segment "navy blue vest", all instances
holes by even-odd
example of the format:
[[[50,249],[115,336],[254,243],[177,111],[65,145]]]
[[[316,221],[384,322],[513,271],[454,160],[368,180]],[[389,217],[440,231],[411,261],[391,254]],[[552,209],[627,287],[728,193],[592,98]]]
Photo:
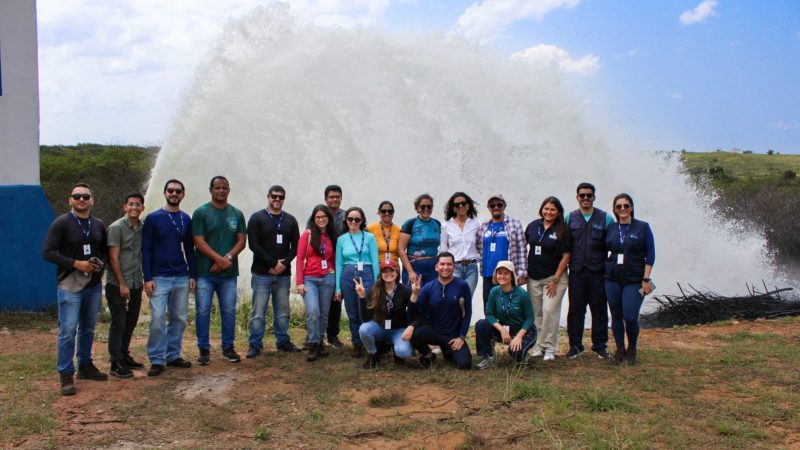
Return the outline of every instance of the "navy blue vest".
[[[606,244],[610,253],[605,264],[605,275],[607,279],[628,283],[641,283],[644,275],[646,254],[645,247],[645,230],[648,224],[633,218],[624,236],[624,244],[620,247],[620,224],[615,222],[608,227],[606,238]],[[622,252],[624,264],[617,265],[617,255]]]
[[[579,271],[586,267],[593,272],[604,272],[604,261],[607,253],[605,240],[606,236],[606,223],[607,213],[596,207],[588,223],[584,218],[580,210],[570,212],[569,227],[573,243],[573,249],[570,261],[570,271]]]

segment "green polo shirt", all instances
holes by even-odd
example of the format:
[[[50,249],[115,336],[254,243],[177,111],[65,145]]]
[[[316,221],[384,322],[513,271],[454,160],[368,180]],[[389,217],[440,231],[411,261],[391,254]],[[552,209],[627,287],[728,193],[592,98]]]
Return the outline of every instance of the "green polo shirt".
[[[119,257],[122,275],[128,288],[137,289],[143,287],[142,260],[142,225],[140,221],[137,227],[133,227],[127,215],[111,224],[107,229],[107,243],[109,247],[119,247],[120,250]],[[106,282],[119,287],[119,283],[112,268],[108,266]]]
[[[238,234],[246,234],[247,230],[243,214],[240,210],[228,204],[222,209],[218,209],[210,202],[198,207],[193,213],[192,218],[193,236],[203,236],[208,245],[218,254],[223,255],[235,245]],[[215,273],[209,272],[213,264],[210,258],[197,251],[196,263],[198,276],[206,276],[210,275],[226,277],[239,276],[238,263],[238,258],[234,257],[230,268],[222,272]]]

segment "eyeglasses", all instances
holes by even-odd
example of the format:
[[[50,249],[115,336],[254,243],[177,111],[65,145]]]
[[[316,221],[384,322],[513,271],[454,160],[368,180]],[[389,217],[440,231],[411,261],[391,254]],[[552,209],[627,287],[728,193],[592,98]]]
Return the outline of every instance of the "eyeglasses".
[[[283,200],[285,199],[285,195],[274,194],[270,194],[270,197],[274,200]]]
[[[465,201],[463,202],[454,202],[453,205],[456,208],[460,208],[468,205],[469,204]]]
[[[183,193],[183,189],[179,188],[167,188],[166,191],[167,193],[172,194],[177,194],[179,195]]]
[[[321,215],[323,216],[315,216],[315,220],[319,221],[320,220],[326,220],[329,218],[325,215]]]
[[[628,204],[616,204],[615,207],[615,209],[620,210],[626,209],[630,209],[632,205]]]
[[[422,204],[418,206],[419,210],[432,210],[433,206],[432,204]]]
[[[77,201],[80,200],[82,200],[87,201],[91,199],[91,194],[71,194],[71,198]]]
[[[492,203],[487,206],[491,209],[501,209],[505,207],[505,204],[503,203]]]
[[[345,219],[349,222],[356,223],[361,223],[362,221],[363,220],[359,217],[348,217]]]
[[[579,193],[578,196],[579,198],[584,199],[590,199],[594,197],[594,194],[592,193]]]
[[[395,211],[391,209],[382,209],[378,211],[380,212],[378,213],[386,215],[387,214],[394,214]]]

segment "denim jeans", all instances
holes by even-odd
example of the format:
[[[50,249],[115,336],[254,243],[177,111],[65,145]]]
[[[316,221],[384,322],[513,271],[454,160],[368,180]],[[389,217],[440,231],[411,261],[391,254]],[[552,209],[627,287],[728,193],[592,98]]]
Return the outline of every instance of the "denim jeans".
[[[340,286],[348,319],[349,327],[351,334],[351,341],[353,345],[360,346],[362,342],[359,335],[359,329],[361,324],[362,310],[365,306],[356,293],[354,281],[355,278],[361,278],[366,292],[366,298],[370,299],[371,291],[375,279],[371,265],[365,263],[363,271],[357,271],[357,265],[353,264],[348,264],[343,266],[340,282]]]
[[[276,339],[276,346],[279,348],[291,340],[288,334],[289,322],[289,292],[291,281],[288,275],[263,275],[251,274],[251,286],[253,291],[252,300],[253,305],[251,318],[249,322],[249,345],[262,350],[266,324],[265,319],[266,311],[270,298],[272,299],[273,313],[273,326]]]
[[[321,343],[328,324],[328,316],[331,304],[331,299],[335,289],[335,273],[330,273],[321,277],[315,277],[305,276],[303,282],[306,292],[303,298],[305,307],[306,319],[306,325],[309,343]]]
[[[368,353],[373,355],[377,353],[377,349],[376,342],[391,342],[394,349],[394,355],[399,358],[404,359],[409,358],[412,354],[411,342],[402,340],[402,335],[406,329],[387,330],[375,321],[363,322],[359,329],[359,335]]]
[[[206,275],[198,277],[196,292],[196,331],[198,348],[205,350],[210,349],[209,337],[210,313],[213,295],[216,291],[219,304],[222,324],[221,339],[223,349],[234,347],[237,294],[237,276],[226,276]]]
[[[494,353],[494,346],[492,341],[502,342],[501,333],[485,319],[480,319],[475,326],[477,354],[482,357],[492,356]],[[509,345],[508,354],[518,362],[523,361],[531,347],[533,347],[536,341],[536,330],[533,328],[522,337],[522,348],[518,351],[512,351]],[[513,339],[521,329],[511,326],[509,333]]]
[[[460,264],[456,264],[454,274],[454,276],[460,278],[464,279],[468,283],[470,290],[471,294],[474,296],[478,281],[479,273],[478,263],[474,262],[466,266]]]
[[[119,286],[109,283],[105,284],[106,298],[111,315],[111,323],[109,327],[108,340],[108,349],[111,362],[122,362],[125,356],[129,356],[129,347],[133,332],[137,324],[140,311],[142,296],[142,287],[130,289],[130,298],[126,299],[121,296]]]
[[[423,285],[438,278],[438,275],[435,270],[436,258],[426,258],[413,261],[411,263],[412,268],[417,275],[422,277],[422,283]],[[401,282],[410,287],[410,283],[408,271],[403,270],[401,277]]]
[[[165,365],[181,356],[183,334],[187,324],[188,312],[189,284],[189,276],[168,277],[157,276],[153,278],[156,286],[154,294],[149,301],[151,317],[147,349],[148,358],[152,364]]]
[[[617,349],[618,350],[625,350],[625,337],[627,334],[628,342],[628,349],[636,349],[640,329],[638,320],[640,310],[644,300],[638,291],[642,288],[642,283],[622,283],[610,280],[605,280],[605,290],[611,315],[611,326]]]
[[[58,288],[57,292],[59,323],[59,334],[57,340],[57,372],[66,374],[75,372],[73,357],[76,352],[76,334],[77,336],[77,360],[79,365],[92,362],[91,354],[97,315],[102,301],[102,283],[97,284],[74,293]]]

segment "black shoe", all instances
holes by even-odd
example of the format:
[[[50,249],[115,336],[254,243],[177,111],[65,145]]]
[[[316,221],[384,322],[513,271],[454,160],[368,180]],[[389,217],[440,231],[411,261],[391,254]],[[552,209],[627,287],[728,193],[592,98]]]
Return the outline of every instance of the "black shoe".
[[[129,367],[123,363],[117,362],[112,362],[109,373],[113,376],[119,378],[128,378],[133,377],[133,373]]]
[[[89,380],[96,381],[103,381],[107,380],[107,374],[100,372],[95,365],[91,362],[88,363],[80,364],[78,370],[77,375],[77,379]]]
[[[329,336],[328,339],[328,344],[333,347],[338,349],[343,348],[344,345],[342,341],[336,336]]]
[[[164,365],[156,364],[152,364],[150,369],[148,370],[147,375],[150,377],[156,377],[158,376],[165,371],[165,367]]]
[[[182,368],[190,368],[193,364],[189,361],[187,361],[180,357],[177,358],[167,363],[167,366]]]
[[[612,360],[611,359],[611,363],[615,365],[619,365],[622,364],[624,360],[626,355],[626,351],[623,349],[617,349],[615,353]]]
[[[376,368],[379,364],[380,359],[380,355],[377,353],[375,354],[368,354],[367,358],[365,362],[362,366],[363,369],[369,369]]]
[[[279,349],[278,350],[290,353],[300,352],[302,350],[297,347],[290,341],[287,342],[277,347]]]
[[[223,358],[231,362],[237,363],[241,360],[239,355],[238,355],[233,347],[229,347],[224,349],[223,350]]]
[[[130,355],[126,355],[123,361],[128,368],[132,370],[143,370],[145,367],[145,365],[133,359]]]
[[[76,390],[73,379],[73,373],[59,373],[60,377],[60,395],[65,396],[74,395],[76,392]]]
[[[429,369],[432,365],[436,358],[436,357],[437,356],[432,353],[428,353],[430,354],[419,356],[418,361],[419,368],[425,369]]]
[[[394,364],[397,366],[404,366],[405,364],[405,360],[401,358],[400,358],[395,355],[394,357],[393,355]]]
[[[355,358],[359,358],[363,356],[363,345],[354,345],[351,353],[351,357]]]
[[[606,349],[602,349],[594,352],[596,353],[599,359],[608,359],[610,355]]]
[[[305,351],[310,350],[311,348],[311,344],[308,339],[308,337],[307,335],[302,344],[302,350]]]
[[[632,348],[634,349],[628,349],[625,356],[625,361],[629,366],[633,366],[638,364],[637,356],[637,352],[636,348]]]
[[[573,359],[577,358],[582,355],[583,351],[577,347],[571,347],[569,351],[566,355],[567,360],[568,359]]]
[[[208,365],[210,362],[210,350],[208,349],[199,349],[198,363],[201,365]]]
[[[321,341],[318,345],[316,352],[317,356],[320,357],[325,357],[329,356],[329,353],[325,350],[325,346],[324,341]]]
[[[249,359],[257,357],[261,352],[261,349],[251,345],[246,353],[245,357]]]
[[[319,355],[319,345],[321,344],[315,343],[308,343],[308,354],[306,359],[308,362],[312,362],[318,359]]]

